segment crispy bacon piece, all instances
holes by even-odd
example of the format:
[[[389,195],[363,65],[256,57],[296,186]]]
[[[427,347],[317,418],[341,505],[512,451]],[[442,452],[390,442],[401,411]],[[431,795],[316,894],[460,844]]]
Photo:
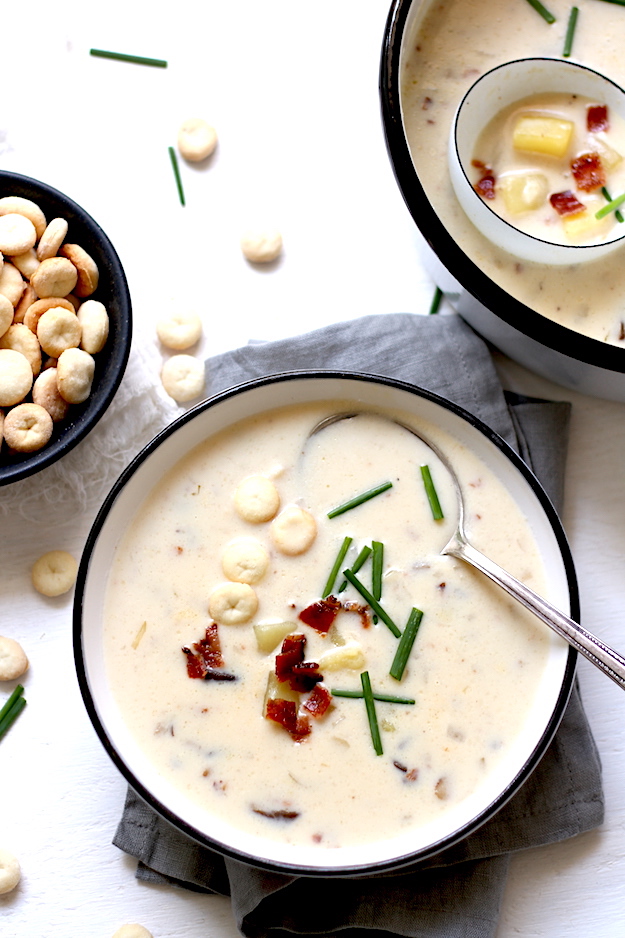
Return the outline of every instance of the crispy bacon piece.
[[[294,633],[284,638],[280,653],[276,655],[275,664],[275,673],[279,681],[287,681],[291,674],[293,667],[303,661],[306,639],[304,635]]]
[[[609,130],[609,126],[608,109],[606,105],[596,105],[588,107],[587,112],[587,128],[589,132],[596,133]]]
[[[293,820],[299,817],[299,812],[292,810],[282,809],[266,810],[252,805],[252,811],[266,818],[280,820]]]
[[[305,635],[295,633],[284,637],[281,652],[276,655],[275,664],[275,674],[279,681],[283,682],[287,681],[293,690],[301,693],[311,691],[316,684],[322,680],[322,676],[319,672],[319,666],[316,662],[304,662],[304,652],[306,641]]]
[[[223,666],[223,662],[217,624],[213,622],[207,626],[204,638],[195,643],[191,647],[183,646],[182,651],[187,657],[187,672],[189,677],[204,679],[209,671]]]
[[[267,700],[266,711],[267,718],[270,719],[284,727],[295,741],[299,741],[309,735],[311,731],[310,724],[306,717],[298,715],[297,707],[294,701],[277,698]]]
[[[335,597],[331,595],[325,599],[317,601],[304,609],[299,613],[299,619],[320,633],[327,633],[332,625],[338,613],[342,607],[342,603]]]
[[[317,684],[323,680],[323,676],[319,671],[319,664],[315,662],[308,662],[304,661],[294,665],[291,671],[289,678],[290,687],[295,691],[305,693],[312,690]]]
[[[604,186],[606,182],[606,178],[599,154],[595,152],[590,153],[585,153],[571,161],[571,169],[578,189],[585,191],[590,191]]]
[[[550,203],[558,214],[562,216],[576,214],[584,210],[585,206],[579,201],[572,191],[566,189],[566,191],[555,193],[550,196]]]
[[[365,604],[361,604],[351,601],[347,601],[344,605],[344,611],[357,614],[360,618],[362,627],[367,629],[371,624],[370,608]]]
[[[317,684],[312,693],[302,706],[315,717],[320,717],[324,715],[328,709],[332,700],[332,696],[329,690],[321,684]]]
[[[473,187],[483,199],[493,200],[496,196],[496,183],[495,176],[491,167],[479,160],[473,160],[472,165],[476,168],[481,170],[482,174],[479,180]]]

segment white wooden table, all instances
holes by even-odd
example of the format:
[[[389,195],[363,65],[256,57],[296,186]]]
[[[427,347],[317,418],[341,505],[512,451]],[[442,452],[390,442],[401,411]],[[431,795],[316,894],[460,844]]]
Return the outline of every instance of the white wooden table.
[[[304,5],[288,0],[241,0],[232,4],[186,0],[158,8],[133,0],[111,0],[105,6],[32,0],[28,6],[4,5],[2,27],[3,106],[0,110],[0,167],[34,176],[68,193],[95,217],[111,237],[127,271],[137,325],[136,342],[154,342],[154,322],[170,305],[197,308],[205,323],[202,357],[260,338],[278,338],[343,319],[386,312],[426,312],[434,289],[419,260],[416,234],[393,177],[381,129],[377,89],[379,56],[388,0],[322,0]],[[26,681],[27,709],[0,744],[0,844],[18,855],[24,874],[19,889],[0,899],[0,934],[5,938],[109,938],[123,922],[140,921],[158,938],[232,938],[237,934],[227,900],[137,883],[133,863],[111,845],[126,786],[103,752],[83,707],[74,672],[71,637],[72,595],[49,601],[31,589],[29,567],[44,550],[61,547],[80,554],[92,517],[70,515],[59,503],[48,526],[0,514],[0,632],[20,639],[32,662]],[[625,696],[584,661],[578,666],[584,699],[603,760],[607,809],[604,828],[572,841],[519,855],[513,861],[498,938],[546,936],[553,938],[612,938],[623,933],[625,829]],[[625,405],[581,398],[502,360],[500,368],[511,387],[574,402],[564,518],[580,580],[584,623],[616,647],[624,648]],[[187,206],[180,207],[167,152],[183,119],[202,115],[218,129],[219,149],[206,168],[182,167]],[[259,272],[245,263],[238,248],[241,231],[257,220],[280,227],[286,246],[277,268]],[[167,59],[168,69],[155,69],[89,57],[91,46]]]

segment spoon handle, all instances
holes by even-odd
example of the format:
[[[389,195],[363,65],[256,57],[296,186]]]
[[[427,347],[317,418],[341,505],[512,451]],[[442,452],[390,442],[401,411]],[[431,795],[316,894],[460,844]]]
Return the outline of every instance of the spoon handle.
[[[442,552],[462,560],[479,570],[500,586],[532,612],[623,689],[625,689],[625,658],[551,604],[464,540],[461,535],[456,534]]]

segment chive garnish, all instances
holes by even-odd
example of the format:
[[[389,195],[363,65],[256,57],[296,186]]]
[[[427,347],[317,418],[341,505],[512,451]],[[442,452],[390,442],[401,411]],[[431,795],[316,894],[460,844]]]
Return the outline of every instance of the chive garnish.
[[[376,599],[349,569],[343,571],[343,575],[356,589],[371,607],[375,614],[384,622],[395,637],[400,638],[401,632],[387,613]]]
[[[3,736],[26,705],[26,701],[22,695],[24,689],[22,684],[18,684],[0,711],[0,738]]]
[[[569,57],[571,54],[573,42],[579,10],[576,6],[573,6],[570,11],[562,57]]]
[[[382,588],[382,575],[383,563],[384,545],[378,541],[372,541],[372,547],[373,551],[372,558],[372,594],[377,600],[381,600]],[[373,616],[374,623],[377,623],[377,616]]]
[[[436,490],[431,477],[431,473],[428,465],[425,464],[420,467],[424,485],[434,520],[441,520],[444,516],[440,504]]]
[[[168,149],[170,158],[176,182],[180,201],[183,206],[185,205],[185,200],[183,188],[178,165],[177,157],[173,147],[169,146]]]
[[[389,672],[392,677],[397,680],[401,680],[413,645],[424,613],[418,609],[413,607],[407,623],[399,643]]]
[[[613,199],[594,214],[598,220],[603,218],[616,209],[625,202],[625,193]]]
[[[100,57],[156,67],[166,68],[168,64],[166,60],[120,53],[99,49],[91,48],[89,53],[93,56]]]
[[[366,561],[372,552],[371,546],[365,545],[350,568],[353,574],[357,573]],[[339,593],[343,592],[347,586],[347,580],[344,579],[339,588]]]
[[[347,511],[360,505],[378,495],[386,491],[392,487],[392,482],[388,481],[357,496],[345,503],[328,512],[327,517],[331,519]]]
[[[338,573],[342,565],[348,550],[352,542],[352,538],[347,535],[344,539],[333,566],[327,580],[322,596],[325,599],[332,591]]]
[[[361,681],[366,710],[374,749],[377,755],[383,755],[383,750],[375,707],[375,703],[372,692],[370,679],[368,671],[361,672]]]
[[[603,195],[607,202],[611,202],[612,200],[611,196],[609,192],[605,186],[601,190]],[[618,222],[622,223],[624,219],[620,211],[617,209],[615,212],[615,216]]]
[[[377,693],[373,692],[372,695],[374,700],[382,702],[386,702],[399,704],[412,705],[416,703],[415,699],[386,694]],[[334,696],[353,699],[362,699],[365,693],[361,690],[349,690],[331,689],[330,693]]]
[[[428,314],[431,315],[438,313],[443,297],[443,292],[441,288],[437,286],[433,296]]]
[[[543,18],[548,24],[553,24],[556,20],[555,16],[548,11],[539,0],[526,0]]]

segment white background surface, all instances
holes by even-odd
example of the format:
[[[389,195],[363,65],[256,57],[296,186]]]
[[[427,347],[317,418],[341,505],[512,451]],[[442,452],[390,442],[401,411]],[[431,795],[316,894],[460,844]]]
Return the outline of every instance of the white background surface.
[[[434,287],[420,264],[414,227],[394,182],[381,130],[377,87],[379,55],[388,6],[386,0],[321,0],[307,5],[287,0],[240,0],[236,3],[178,1],[164,6],[117,0],[98,7],[73,2],[50,4],[37,1],[3,10],[3,104],[0,113],[0,167],[40,178],[79,201],[109,233],[127,271],[137,325],[135,343],[154,343],[154,321],[170,307],[193,307],[203,316],[205,335],[198,355],[214,354],[257,338],[276,338],[363,314],[427,311]],[[48,600],[32,591],[29,566],[44,550],[61,547],[80,554],[92,517],[72,515],[61,502],[50,511],[50,523],[0,515],[0,633],[20,639],[32,662],[25,683],[28,708],[0,744],[0,845],[18,855],[24,874],[18,890],[0,898],[0,935],[5,938],[109,938],[123,922],[140,921],[158,938],[230,938],[237,934],[226,900],[136,883],[133,863],[111,845],[126,786],[106,757],[84,712],[74,673],[71,639],[72,596]],[[584,661],[579,668],[583,694],[603,760],[607,809],[604,828],[569,842],[522,854],[513,861],[498,937],[609,938],[622,934],[625,791],[622,781],[625,739],[625,696]],[[564,518],[579,575],[584,623],[615,647],[625,648],[623,554],[625,531],[625,405],[592,400],[558,388],[510,363],[500,363],[509,384],[524,391],[574,402]],[[181,166],[188,206],[180,207],[167,152],[182,121],[189,116],[203,116],[219,130],[219,150],[205,167]],[[243,229],[256,222],[281,228],[286,245],[282,262],[267,270],[252,269],[241,257],[238,242]],[[168,59],[166,71],[89,57],[91,46]],[[0,687],[1,702],[14,685]]]

